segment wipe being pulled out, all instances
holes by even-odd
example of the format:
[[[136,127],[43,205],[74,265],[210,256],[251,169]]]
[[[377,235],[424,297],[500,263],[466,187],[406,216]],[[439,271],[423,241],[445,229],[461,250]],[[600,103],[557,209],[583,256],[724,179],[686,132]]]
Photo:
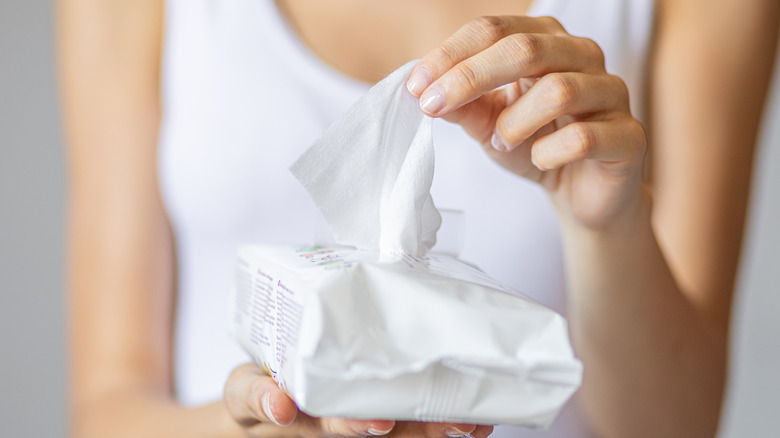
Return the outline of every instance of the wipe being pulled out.
[[[362,250],[389,253],[397,252],[420,256],[427,254],[436,241],[435,235],[441,223],[441,217],[433,202],[430,192],[434,168],[434,153],[431,130],[431,119],[423,115],[415,98],[403,86],[415,63],[405,65],[374,86],[353,106],[326,130],[324,134],[292,165],[291,171],[308,192],[324,216],[337,243]]]
[[[420,112],[417,100],[406,91],[404,84],[414,64],[410,62],[380,82],[338,120],[290,168],[322,212],[339,247],[307,247],[259,245],[241,247],[231,305],[231,328],[236,339],[294,400],[300,409],[313,416],[465,422],[484,424],[512,423],[532,428],[546,428],[581,382],[582,367],[571,350],[565,319],[487,276],[480,270],[453,257],[430,252],[442,220],[430,196],[434,162],[430,120]]]

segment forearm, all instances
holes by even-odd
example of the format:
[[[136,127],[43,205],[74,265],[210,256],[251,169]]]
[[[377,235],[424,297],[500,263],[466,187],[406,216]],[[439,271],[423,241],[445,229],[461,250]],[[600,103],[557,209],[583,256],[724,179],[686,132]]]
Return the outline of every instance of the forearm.
[[[727,335],[695,308],[678,287],[658,246],[651,225],[651,203],[649,194],[645,193],[636,209],[618,225],[607,230],[592,231],[564,220],[563,227],[569,290],[571,325],[576,350],[586,365],[584,382],[581,392],[585,408],[594,428],[605,436],[659,437],[663,436],[710,437],[715,435],[724,386],[727,352]]]
[[[108,394],[74,407],[71,437],[78,438],[128,437],[163,438],[237,438],[245,436],[239,426],[229,415],[222,401],[192,408],[183,407],[168,397],[162,395],[141,391],[126,391]]]
[[[172,230],[167,219],[157,183],[157,141],[160,115],[159,92],[159,69],[163,22],[163,0],[59,0],[57,13],[59,73],[68,156],[69,185],[68,202],[68,281],[71,394],[71,435],[78,438],[105,437],[243,437],[220,403],[192,409],[177,405],[169,395],[175,276],[175,254]]]

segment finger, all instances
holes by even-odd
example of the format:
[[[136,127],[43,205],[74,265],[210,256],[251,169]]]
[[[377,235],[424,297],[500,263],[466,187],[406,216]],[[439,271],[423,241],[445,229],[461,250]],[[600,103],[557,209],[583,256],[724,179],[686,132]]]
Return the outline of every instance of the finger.
[[[505,16],[507,17],[485,16],[470,21],[440,45],[422,58],[410,75],[407,85],[408,89],[416,98],[436,79],[462,61],[486,49],[505,37],[513,33],[523,32],[528,33],[565,33],[559,22],[551,17]]]
[[[429,86],[425,90],[420,97],[421,110],[431,116],[440,116],[457,108],[500,86],[516,81],[521,78],[537,77],[554,72],[600,72],[604,70],[604,56],[598,45],[590,39],[560,35],[517,33],[508,36],[481,52],[459,63],[444,73]]]
[[[243,426],[247,426],[260,422],[271,422],[281,426],[286,426],[293,422],[297,414],[297,406],[260,367],[253,363],[243,365],[235,369],[226,382],[224,390],[224,400],[228,410],[234,419]]]
[[[558,168],[566,164],[586,159],[607,162],[622,162],[634,159],[642,159],[647,144],[643,127],[636,119],[627,115],[622,115],[614,120],[592,121],[583,121],[570,124],[534,142],[531,151],[533,163],[541,170],[550,170]]]
[[[544,126],[565,115],[583,115],[603,111],[623,110],[629,112],[627,88],[620,78],[610,75],[592,75],[580,73],[552,73],[544,76],[514,103],[503,111],[496,120],[496,128],[492,143],[497,150],[511,150],[523,142]]]
[[[522,94],[526,92],[537,79],[522,79],[481,96],[477,99],[441,117],[450,122],[458,124],[464,129],[466,133],[483,145],[490,145],[491,138],[495,131],[496,122],[501,112],[516,102]]]
[[[504,89],[500,89],[482,96],[474,101],[455,110],[443,117],[447,121],[458,124],[463,128],[468,135],[475,139],[481,144],[490,144],[490,140],[495,130],[495,123],[502,111],[506,108],[508,100]]]
[[[320,418],[320,426],[323,432],[327,435],[346,437],[381,436],[386,435],[392,431],[395,425],[395,421],[391,420],[359,420],[336,418]]]
[[[475,424],[457,423],[443,423],[404,421],[397,424],[393,431],[393,436],[404,437],[446,438],[467,437],[469,433],[473,432],[476,428]]]

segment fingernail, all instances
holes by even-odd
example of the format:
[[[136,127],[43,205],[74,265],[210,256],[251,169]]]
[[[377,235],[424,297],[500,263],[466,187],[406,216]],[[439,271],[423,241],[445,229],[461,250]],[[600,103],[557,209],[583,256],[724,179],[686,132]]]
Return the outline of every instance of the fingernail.
[[[262,396],[261,402],[262,408],[264,413],[271,421],[280,426],[282,425],[274,416],[271,410],[270,403],[270,399],[271,393],[267,393]]]
[[[410,93],[416,97],[420,95],[430,84],[433,81],[429,72],[422,68],[418,68],[410,77],[407,83],[407,88]]]
[[[538,169],[542,171],[544,170],[539,166],[532,155],[531,158],[532,164]]]
[[[525,80],[521,80],[519,81],[520,89],[522,94],[526,94],[530,87],[529,86]]]
[[[443,109],[446,102],[444,92],[439,86],[431,86],[420,98],[421,108],[426,114],[434,115]]]
[[[387,435],[393,429],[381,430],[371,427],[372,428],[368,428],[367,433],[370,435],[374,436],[378,436]]]
[[[491,138],[491,144],[495,150],[504,152],[508,150],[508,148],[504,142],[501,139],[497,132],[495,132]]]
[[[468,437],[472,437],[470,432],[474,430],[477,426],[464,424],[460,426],[453,426],[447,429],[445,432],[446,435],[453,438]]]
[[[519,81],[519,83],[522,94],[526,94],[531,87],[532,86],[536,83],[538,79],[524,78]]]

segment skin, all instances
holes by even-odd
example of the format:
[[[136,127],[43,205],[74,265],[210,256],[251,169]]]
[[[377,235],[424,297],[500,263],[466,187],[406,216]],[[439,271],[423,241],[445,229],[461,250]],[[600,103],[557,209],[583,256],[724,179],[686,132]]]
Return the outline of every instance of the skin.
[[[423,57],[408,84],[428,114],[458,123],[502,166],[545,187],[556,207],[563,229],[570,321],[575,348],[587,367],[579,397],[588,421],[599,436],[713,436],[716,431],[725,380],[730,309],[743,230],[754,145],[775,51],[780,4],[772,0],[659,0],[658,25],[650,73],[649,122],[644,130],[631,114],[623,81],[604,72],[601,50],[590,40],[569,36],[555,20],[521,18],[529,2],[508,1],[372,3],[370,9],[356,0],[297,0],[280,3],[286,16],[315,54],[342,72],[370,83],[411,58]],[[173,397],[171,361],[176,258],[173,237],[159,194],[156,170],[162,4],[159,0],[59,0],[60,70],[69,158],[69,274],[73,436],[122,437],[354,436],[389,431],[389,436],[444,436],[455,429],[484,438],[492,429],[486,426],[310,418],[302,413],[254,364],[238,367],[226,383],[224,400],[196,408],[181,407]],[[502,16],[471,20],[478,15]]]

